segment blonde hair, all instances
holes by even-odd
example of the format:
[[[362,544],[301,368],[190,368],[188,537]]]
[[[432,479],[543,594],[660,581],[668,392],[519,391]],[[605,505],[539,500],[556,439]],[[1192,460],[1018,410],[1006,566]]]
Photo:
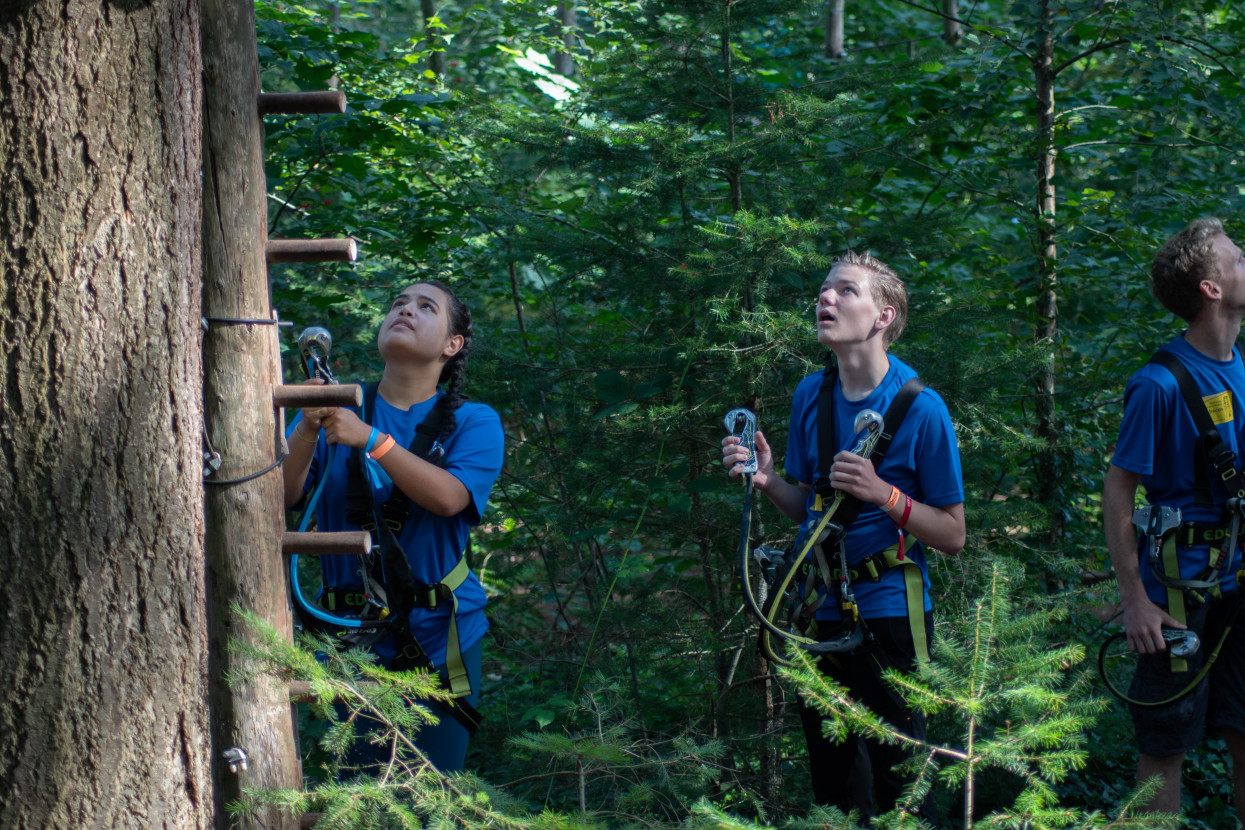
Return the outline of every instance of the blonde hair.
[[[884,345],[889,348],[900,336],[905,328],[908,310],[908,299],[905,285],[894,270],[867,251],[863,252],[850,250],[832,262],[829,271],[833,271],[835,267],[846,265],[854,266],[866,270],[870,275],[869,283],[873,300],[879,307],[890,306],[895,310],[894,321],[883,331]]]

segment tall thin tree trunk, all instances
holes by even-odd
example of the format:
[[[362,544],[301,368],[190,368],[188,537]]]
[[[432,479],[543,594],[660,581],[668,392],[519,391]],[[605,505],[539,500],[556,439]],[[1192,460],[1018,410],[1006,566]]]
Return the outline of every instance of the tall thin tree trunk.
[[[735,144],[737,131],[733,77],[732,34],[730,15],[730,3],[726,2],[724,6],[725,23],[720,37],[720,50],[723,66],[725,113],[728,141],[732,146]],[[742,172],[737,166],[730,166],[724,171],[728,185],[732,211],[738,213],[742,208]]]
[[[1039,457],[1037,466],[1038,494],[1042,504],[1046,505],[1049,519],[1048,545],[1056,545],[1063,532],[1063,514],[1060,488],[1058,435],[1054,399],[1056,383],[1056,366],[1054,340],[1057,330],[1057,288],[1056,208],[1054,180],[1055,168],[1054,123],[1055,117],[1053,51],[1053,13],[1050,0],[1042,0],[1042,22],[1039,29],[1034,63],[1037,139],[1036,179],[1037,191],[1035,207],[1039,250],[1038,274],[1039,290],[1036,306],[1035,339],[1046,346],[1047,350],[1035,381],[1037,400],[1037,435],[1046,443],[1046,451]]]
[[[266,259],[266,182],[263,160],[264,129],[256,106],[260,83],[252,0],[203,0],[204,100],[204,316],[209,320],[204,340],[204,418],[207,435],[223,462],[213,479],[241,479],[273,465],[283,442],[272,402],[272,387],[281,382],[276,325],[234,325],[219,318],[270,320]],[[209,486],[206,499],[209,608],[214,753],[220,828],[226,828],[223,806],[241,795],[242,788],[299,788],[302,774],[288,691],[266,678],[230,685],[225,678],[246,668],[229,650],[229,639],[245,637],[230,607],[235,605],[258,614],[289,639],[293,633],[280,544],[284,521],[281,471],[275,468],[245,482]],[[236,828],[298,828],[298,817],[274,808],[229,823]],[[234,746],[247,754],[246,770],[227,766],[221,754]]]
[[[564,76],[569,77],[575,75],[575,68],[573,52],[576,35],[575,30],[577,23],[577,11],[575,2],[561,2],[557,8],[557,18],[563,30],[561,37],[563,44],[563,49],[555,54],[554,65],[555,71]]]
[[[831,59],[837,59],[845,56],[844,41],[844,26],[845,0],[828,0],[826,21],[824,33],[824,57]]]
[[[99,3],[70,0],[59,3],[6,3],[0,6],[0,428],[0,827],[109,828],[209,828],[212,824],[203,541],[200,348],[200,57],[198,0]]]
[[[429,47],[443,47],[445,42],[437,28],[428,25],[437,15],[435,0],[420,0],[420,6],[425,26],[425,37]],[[445,75],[445,52],[439,49],[430,53],[429,58],[429,69],[439,76]]]
[[[958,21],[958,5],[957,0],[942,0],[943,22],[943,40],[948,44],[953,45],[958,42],[961,36],[961,27]]]

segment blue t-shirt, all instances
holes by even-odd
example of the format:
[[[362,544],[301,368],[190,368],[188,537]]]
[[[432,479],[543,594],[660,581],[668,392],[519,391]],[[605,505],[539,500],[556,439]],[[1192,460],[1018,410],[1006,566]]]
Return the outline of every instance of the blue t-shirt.
[[[1133,375],[1125,390],[1123,419],[1111,463],[1140,476],[1149,504],[1180,508],[1183,521],[1216,523],[1224,520],[1227,488],[1210,473],[1212,506],[1196,504],[1197,428],[1174,375],[1161,365],[1148,363]],[[1235,347],[1229,361],[1214,360],[1193,348],[1181,334],[1162,348],[1176,356],[1189,372],[1205,400],[1226,446],[1237,454],[1239,465],[1245,443],[1245,418],[1241,408],[1245,399],[1245,368]],[[1177,549],[1182,579],[1193,579],[1208,563],[1209,546]],[[1141,575],[1150,600],[1166,605],[1167,590],[1156,580],[1144,557],[1148,554],[1148,540],[1139,533],[1138,554],[1142,559]],[[1235,572],[1240,568],[1241,554],[1239,547],[1220,573],[1221,589],[1225,592],[1236,591]]]
[[[436,584],[454,568],[466,548],[470,528],[479,523],[502,465],[504,436],[500,418],[494,410],[483,404],[464,402],[456,412],[456,426],[446,442],[446,470],[461,481],[470,494],[470,505],[454,516],[442,517],[411,503],[411,515],[398,537],[417,583]],[[359,529],[347,521],[347,461],[353,449],[340,445],[316,509],[317,528],[326,533]],[[443,393],[439,390],[435,396],[406,410],[392,406],[377,393],[374,411],[367,420],[382,433],[389,433],[402,448],[410,446],[417,428]],[[485,591],[473,572],[457,590],[459,639],[463,652],[481,640],[488,628]],[[444,666],[451,602],[434,609],[415,608],[410,615],[412,633],[436,666]],[[320,556],[325,586],[349,589],[361,587],[356,556]],[[304,488],[308,492],[314,489],[329,458],[330,448],[321,432]],[[375,495],[381,503],[390,494],[393,486],[376,461],[364,459],[381,480]],[[384,662],[393,656],[395,649],[391,636],[372,648]],[[301,414],[291,423],[290,433],[298,424]]]
[[[958,447],[948,410],[939,395],[928,387],[918,394],[877,470],[880,478],[920,502],[938,508],[964,502]],[[833,459],[818,458],[818,399],[823,373],[803,378],[794,393],[786,459],[786,472],[797,481],[810,487],[817,478],[828,474]],[[880,384],[862,401],[846,401],[837,381],[834,388],[835,446],[840,450],[849,449],[857,443],[852,426],[859,412],[868,408],[882,415],[903,385],[917,373],[894,356],[889,356],[889,370]],[[845,543],[849,566],[898,542],[898,531],[892,519],[878,505],[866,503],[848,530]],[[851,584],[862,616],[866,618],[908,616],[903,568],[892,568],[875,583],[861,578]],[[924,582],[925,610],[931,610],[927,559],[922,545],[909,535],[904,553],[920,566]],[[800,537],[818,523],[821,514],[814,512],[815,494],[810,491]],[[818,619],[839,620],[837,590],[817,612]]]

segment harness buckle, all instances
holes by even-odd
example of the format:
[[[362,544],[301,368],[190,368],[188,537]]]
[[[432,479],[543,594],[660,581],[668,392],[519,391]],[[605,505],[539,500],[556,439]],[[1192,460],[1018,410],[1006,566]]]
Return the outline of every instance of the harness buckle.
[[[1220,451],[1216,452],[1211,456],[1210,461],[1215,473],[1219,476],[1220,480],[1226,483],[1236,474],[1235,462],[1237,457],[1235,452],[1223,446]]]
[[[875,553],[863,559],[860,563],[867,575],[870,582],[877,583],[880,579],[882,575],[887,569],[885,566],[885,558]]]
[[[434,584],[422,585],[415,593],[415,607],[436,610],[442,603],[453,599],[453,592],[445,582],[439,582]]]

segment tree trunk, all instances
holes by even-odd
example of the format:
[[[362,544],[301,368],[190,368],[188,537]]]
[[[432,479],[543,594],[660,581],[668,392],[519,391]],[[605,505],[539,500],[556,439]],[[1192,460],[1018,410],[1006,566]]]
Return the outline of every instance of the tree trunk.
[[[207,697],[207,649],[203,555],[200,353],[200,62],[198,1],[9,2],[0,7],[0,427],[0,827],[208,828],[212,823]]]
[[[824,57],[831,59],[837,59],[845,56],[844,41],[844,24],[845,0],[829,0],[827,7],[827,14],[824,37]]]
[[[555,71],[564,76],[569,77],[575,75],[575,68],[573,53],[577,12],[575,2],[563,2],[558,5],[556,15],[563,32],[561,36],[563,44],[563,50],[555,53],[554,64]]]
[[[958,19],[958,5],[957,0],[942,0],[943,22],[943,40],[950,45],[956,44],[961,36],[961,28]]]
[[[421,11],[425,25],[425,38],[430,49],[436,46],[444,46],[444,41],[438,29],[429,27],[427,23],[437,16],[435,0],[420,0]],[[432,51],[429,56],[429,68],[439,76],[443,76],[445,72],[445,51]]]
[[[259,77],[255,26],[251,0],[203,0],[204,118],[203,308],[209,323],[204,340],[204,423],[212,447],[221,454],[222,465],[213,479],[236,480],[271,467],[285,441],[272,402],[273,386],[281,382],[276,325],[226,323],[217,318],[271,320],[266,262],[266,181],[263,162],[264,129],[257,108]],[[207,487],[206,516],[214,758],[220,827],[224,828],[224,805],[240,796],[242,788],[300,788],[301,768],[288,690],[264,678],[230,686],[224,678],[248,668],[229,652],[228,639],[246,636],[230,608],[235,604],[264,618],[288,639],[293,634],[280,544],[284,523],[281,470],[273,469],[248,481]],[[297,828],[298,817],[274,808],[234,821],[235,827]],[[246,769],[231,770],[221,754],[236,745],[248,755]]]
[[[1058,435],[1054,402],[1056,371],[1054,338],[1057,331],[1057,255],[1055,218],[1056,210],[1054,182],[1055,164],[1054,123],[1055,118],[1053,52],[1053,15],[1049,0],[1042,0],[1042,22],[1038,32],[1034,69],[1036,102],[1037,148],[1036,182],[1037,192],[1035,209],[1039,252],[1038,275],[1039,291],[1036,304],[1035,339],[1048,348],[1036,379],[1037,411],[1036,434],[1045,442],[1047,449],[1039,458],[1037,466],[1038,496],[1047,511],[1049,522],[1047,546],[1057,545],[1063,534],[1063,514],[1060,488]]]

